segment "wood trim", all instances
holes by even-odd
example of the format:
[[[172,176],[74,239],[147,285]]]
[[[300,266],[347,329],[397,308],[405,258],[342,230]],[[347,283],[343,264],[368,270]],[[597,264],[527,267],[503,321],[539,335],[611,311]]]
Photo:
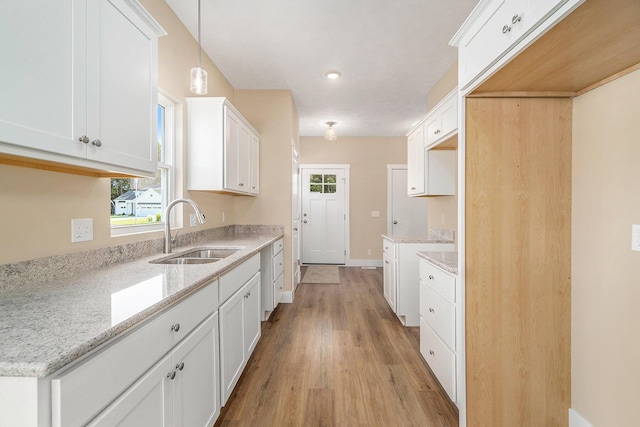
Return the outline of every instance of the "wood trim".
[[[596,83],[577,92],[576,96],[580,96],[590,91],[607,84],[617,79],[627,75],[635,71],[640,70],[640,63],[637,64],[615,74]]]
[[[570,403],[571,335],[571,163],[572,99],[530,98],[484,99],[466,99],[465,215],[465,298],[467,417],[470,426],[567,426]]]
[[[517,92],[475,92],[467,96],[467,98],[571,98],[577,96],[578,92],[568,91],[558,91],[554,92],[536,91],[525,92],[519,91]]]

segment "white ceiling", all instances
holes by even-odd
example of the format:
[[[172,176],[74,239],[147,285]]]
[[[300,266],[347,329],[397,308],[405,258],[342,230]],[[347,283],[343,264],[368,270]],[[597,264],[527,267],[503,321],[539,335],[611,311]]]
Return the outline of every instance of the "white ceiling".
[[[300,136],[320,136],[324,134],[324,121],[336,121],[337,136],[403,136],[427,111],[427,93],[456,60],[456,50],[447,44],[479,0],[201,0],[203,49],[218,67],[235,89],[291,89],[300,119]],[[169,5],[193,35],[197,37],[197,0],[166,0]],[[324,73],[330,70],[339,70],[343,76],[337,80],[328,80]]]

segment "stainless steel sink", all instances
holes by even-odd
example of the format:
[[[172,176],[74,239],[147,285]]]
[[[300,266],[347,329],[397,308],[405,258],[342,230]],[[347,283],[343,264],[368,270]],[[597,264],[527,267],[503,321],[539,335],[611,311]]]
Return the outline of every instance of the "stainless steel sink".
[[[161,264],[203,264],[216,262],[234,254],[243,248],[231,247],[201,247],[173,255],[150,261],[150,263]]]

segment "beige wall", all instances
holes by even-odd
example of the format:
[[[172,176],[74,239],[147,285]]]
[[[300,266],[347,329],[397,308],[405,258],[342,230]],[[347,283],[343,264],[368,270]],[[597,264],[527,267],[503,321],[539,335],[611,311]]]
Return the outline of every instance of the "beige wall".
[[[458,209],[457,196],[441,196],[437,197],[428,197],[428,229],[434,228],[441,228],[455,231],[456,241],[457,243],[458,227]],[[436,84],[432,87],[427,96],[427,108],[430,110],[436,105],[457,86],[457,61],[449,69]]]
[[[285,291],[291,291],[291,222],[292,167],[291,148],[292,142],[298,139],[297,131],[298,117],[290,91],[286,90],[237,90],[235,105],[260,134],[260,195],[256,197],[236,197],[235,202],[235,216],[237,224],[264,224],[285,226],[285,268],[284,273]]]
[[[361,259],[382,260],[381,234],[386,233],[387,221],[387,164],[406,164],[406,137],[343,137],[339,136],[336,141],[328,141],[321,137],[301,137],[301,164],[350,164],[350,257],[355,260]],[[380,217],[371,217],[371,211],[380,211]],[[371,249],[371,255],[367,255],[367,249]]]
[[[640,146],[638,142],[640,101],[640,70],[574,99],[573,118],[572,292],[572,407],[594,426],[606,426],[629,427],[638,425],[637,405],[640,400],[640,339],[640,252],[633,252],[630,248],[631,224],[640,224]]]
[[[0,165],[0,182],[2,186],[0,193],[0,204],[3,208],[0,223],[0,264],[92,249],[160,237],[162,232],[148,233],[111,238],[109,226],[109,205],[110,195],[109,180],[5,165]],[[189,69],[197,63],[197,44],[164,1],[142,0],[143,5],[169,33],[159,40],[159,86],[181,104],[190,93],[188,86]],[[207,216],[207,223],[187,231],[222,226],[222,211],[226,212],[227,224],[234,223],[234,197],[201,192],[184,192],[181,196],[192,198],[198,202]],[[201,59],[209,75],[209,96],[225,96],[233,100],[235,93],[233,88],[205,54]],[[71,244],[71,218],[94,218],[94,241]],[[177,163],[177,173],[184,172],[184,163]],[[185,139],[183,127],[178,133],[178,139]],[[179,190],[183,188],[180,181]]]

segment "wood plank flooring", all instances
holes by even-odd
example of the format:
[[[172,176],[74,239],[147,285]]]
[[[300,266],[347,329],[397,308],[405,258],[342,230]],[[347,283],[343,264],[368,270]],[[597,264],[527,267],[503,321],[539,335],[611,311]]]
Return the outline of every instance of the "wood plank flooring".
[[[457,409],[448,399],[419,353],[419,328],[404,328],[388,306],[382,295],[382,270],[364,270],[357,267],[340,268],[341,284],[302,284],[298,286],[293,304],[280,304],[262,328],[262,337],[233,393],[215,425],[224,426],[458,426]]]

